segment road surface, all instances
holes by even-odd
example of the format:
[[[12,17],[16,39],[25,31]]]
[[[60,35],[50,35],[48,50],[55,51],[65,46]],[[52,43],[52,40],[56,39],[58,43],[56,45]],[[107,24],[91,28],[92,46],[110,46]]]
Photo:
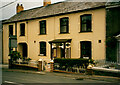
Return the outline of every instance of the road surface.
[[[32,73],[28,73],[17,71],[11,71],[3,70],[2,75],[2,82],[5,83],[17,84],[30,83],[110,83],[106,81],[91,80],[85,79],[81,80],[77,80],[74,78],[70,76],[62,76],[58,74],[60,73],[50,73],[40,74]],[[63,73],[62,75],[64,75]],[[59,75],[56,75],[57,74]]]

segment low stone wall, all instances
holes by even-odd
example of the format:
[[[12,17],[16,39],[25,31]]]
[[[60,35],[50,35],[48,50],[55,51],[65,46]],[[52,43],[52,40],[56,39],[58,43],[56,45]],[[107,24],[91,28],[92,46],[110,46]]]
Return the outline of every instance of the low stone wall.
[[[94,75],[98,75],[107,76],[111,76],[120,77],[120,70],[116,69],[112,69],[99,67],[92,67],[92,68]]]
[[[30,66],[26,64],[22,65],[24,64],[12,64],[12,65],[8,67],[11,69],[20,69],[27,70],[31,70],[38,71],[38,67]]]

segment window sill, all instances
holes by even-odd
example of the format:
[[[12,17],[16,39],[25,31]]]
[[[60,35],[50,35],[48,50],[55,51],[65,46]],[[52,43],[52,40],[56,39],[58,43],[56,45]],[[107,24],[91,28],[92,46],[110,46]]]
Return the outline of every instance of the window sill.
[[[46,34],[37,34],[40,35],[48,35]]]
[[[25,37],[25,35],[20,35],[20,37]]]
[[[39,55],[37,56],[41,56],[46,57],[46,55],[37,54]]]
[[[18,37],[15,35],[11,35],[8,37],[12,38],[13,37]]]
[[[78,32],[81,33],[92,33],[94,31],[80,31],[82,32]]]
[[[58,33],[61,34],[71,34],[69,33]]]

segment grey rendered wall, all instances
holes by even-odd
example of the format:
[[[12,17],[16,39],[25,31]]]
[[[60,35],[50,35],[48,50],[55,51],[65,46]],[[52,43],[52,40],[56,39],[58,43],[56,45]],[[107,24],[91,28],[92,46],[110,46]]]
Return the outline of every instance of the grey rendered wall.
[[[117,39],[116,41],[115,36],[119,35],[120,33],[120,2],[118,7],[114,7],[112,8],[113,7],[106,9],[106,15],[107,13],[106,18],[106,26],[107,24],[106,29],[106,60],[108,61],[112,61],[116,62],[117,60]]]

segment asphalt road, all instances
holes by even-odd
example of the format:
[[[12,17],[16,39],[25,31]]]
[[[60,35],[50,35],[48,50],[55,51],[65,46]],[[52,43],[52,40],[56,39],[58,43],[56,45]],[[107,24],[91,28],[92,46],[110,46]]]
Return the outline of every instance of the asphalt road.
[[[56,75],[53,73],[38,74],[32,73],[26,73],[22,72],[18,71],[20,72],[16,71],[11,71],[3,70],[2,75],[2,82],[5,83],[15,84],[19,85],[17,84],[28,83],[110,83],[105,81],[91,80],[86,79],[82,80],[76,80],[75,78],[67,76],[66,77],[64,76]]]

